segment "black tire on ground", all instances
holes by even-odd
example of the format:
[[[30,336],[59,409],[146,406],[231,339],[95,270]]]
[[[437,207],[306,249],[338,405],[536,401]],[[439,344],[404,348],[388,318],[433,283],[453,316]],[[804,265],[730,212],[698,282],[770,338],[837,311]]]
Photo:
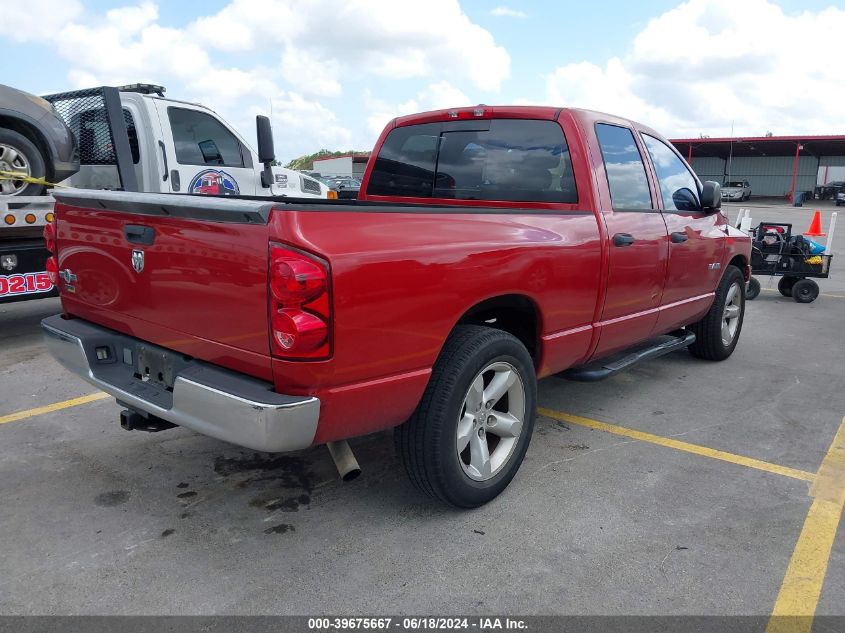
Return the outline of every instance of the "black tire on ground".
[[[753,300],[760,294],[761,288],[760,282],[754,277],[751,277],[747,284],[746,291],[746,300]]]
[[[795,301],[799,303],[808,303],[812,302],[818,297],[819,289],[817,283],[810,279],[802,279],[797,281],[792,288],[792,296]]]
[[[530,441],[535,418],[537,382],[532,360],[526,348],[517,338],[501,330],[473,325],[458,325],[448,338],[433,369],[428,385],[416,410],[409,420],[394,430],[394,441],[397,452],[412,483],[422,491],[446,503],[463,508],[473,508],[487,503],[503,491],[514,477],[522,462]],[[493,363],[505,363],[515,370],[524,392],[521,430],[498,470],[485,480],[474,480],[466,471],[467,466],[458,450],[458,425],[467,417],[465,403],[469,399],[471,386]],[[499,402],[511,399],[509,392]],[[494,455],[498,442],[488,455]],[[490,385],[484,378],[485,390]],[[472,434],[476,433],[473,421]],[[467,444],[466,451],[473,447]]]
[[[0,144],[13,149],[22,156],[29,168],[29,175],[36,178],[44,178],[46,174],[45,160],[40,151],[28,138],[17,132],[9,129],[0,128]],[[29,184],[15,192],[4,194],[0,191],[0,196],[6,197],[17,196],[34,196],[41,195],[45,189],[44,185]],[[12,171],[17,171],[13,167]]]
[[[799,279],[796,277],[782,276],[778,283],[778,290],[782,296],[787,297],[792,297],[792,290],[795,284]]]
[[[736,266],[728,265],[723,276],[718,285],[714,301],[706,315],[698,322],[686,328],[696,334],[696,340],[688,349],[693,356],[704,359],[718,361],[726,359],[731,355],[735,348],[741,332],[744,317],[745,301],[745,283],[743,274]],[[722,332],[726,317],[725,305],[730,294],[731,304],[737,307],[736,315],[731,321],[736,320],[735,327],[728,343],[723,340]]]

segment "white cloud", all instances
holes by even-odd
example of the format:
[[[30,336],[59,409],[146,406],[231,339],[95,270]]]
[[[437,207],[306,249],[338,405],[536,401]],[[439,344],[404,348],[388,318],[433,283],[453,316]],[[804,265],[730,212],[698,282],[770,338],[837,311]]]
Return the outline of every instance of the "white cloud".
[[[206,51],[179,29],[163,27],[157,23],[158,15],[157,8],[153,3],[145,2],[137,6],[109,10],[103,18],[92,20],[87,24],[69,23],[55,39],[59,54],[72,64],[71,79],[96,79],[95,84],[116,84],[140,82],[156,82],[169,76],[189,80],[196,76],[198,69],[211,69],[212,65]]]
[[[737,135],[760,134],[772,129],[776,134],[832,132],[845,129],[845,115],[841,105],[845,99],[845,90],[839,66],[833,61],[840,57],[840,35],[845,29],[845,11],[834,8],[794,15],[785,14],[781,8],[765,0],[691,0],[649,21],[634,39],[630,53],[622,58],[611,58],[603,67],[587,62],[562,65],[546,77],[547,98],[556,105],[589,107],[636,119],[672,136],[696,136],[701,132],[716,135],[728,135],[733,120]],[[792,43],[798,34],[812,34],[813,46]]]
[[[292,85],[297,86],[297,89],[307,94],[319,96],[332,97],[340,95],[343,89],[337,77],[341,74],[340,63],[336,60],[331,59],[323,61],[307,51],[290,46],[281,57],[281,74]]]
[[[602,111],[632,118],[659,128],[669,122],[669,116],[659,107],[654,106],[635,92],[634,78],[619,58],[611,58],[603,68],[589,62],[572,63],[557,69],[546,78],[547,86],[547,104],[554,105],[578,107]]]
[[[462,10],[457,0],[439,0],[395,2],[391,0],[349,0],[341,4],[331,0],[313,0],[306,5],[289,0],[234,0],[215,15],[197,19],[187,30],[207,47],[227,51],[264,51],[274,47],[303,56],[324,68],[333,65],[357,76],[370,74],[399,79],[422,77],[458,76],[485,90],[497,90],[510,73],[510,57],[506,50],[497,44],[490,32],[473,23]]]
[[[367,127],[372,136],[371,140],[368,144],[372,147],[377,136],[389,121],[397,117],[424,111],[472,105],[471,99],[459,89],[446,81],[441,81],[427,86],[412,98],[399,104],[391,104],[384,100],[373,96],[369,91],[365,91],[365,104],[369,113],[367,117]]]
[[[456,0],[417,0],[399,3],[388,0],[348,0],[342,4],[332,0],[233,0],[215,13],[199,17],[179,28],[163,23],[153,0],[142,0],[98,14],[83,11],[76,0],[47,7],[45,0],[32,0],[57,19],[42,21],[42,29],[69,67],[67,77],[73,87],[147,82],[167,85],[169,97],[204,102],[230,121],[249,141],[254,138],[254,113],[267,113],[272,102],[281,159],[296,151],[310,152],[321,147],[348,147],[371,136],[363,131],[355,135],[322,100],[339,97],[349,84],[364,85],[372,77],[426,82],[427,88],[401,104],[370,109],[370,119],[418,110],[470,104],[470,100],[457,85],[468,85],[484,91],[497,91],[510,72],[510,55],[496,43],[491,33],[471,21]]]
[[[313,152],[319,149],[351,149],[352,133],[339,122],[335,113],[318,102],[306,98],[294,92],[290,92],[272,100],[272,119],[276,144],[276,156],[293,157]]]
[[[0,36],[10,39],[14,42],[40,42],[54,38],[67,23],[77,18],[82,12],[82,6],[78,0],[63,0],[59,2],[52,0],[29,0],[25,2],[12,0],[5,0],[0,11]]]
[[[490,15],[498,17],[503,17],[526,18],[527,14],[523,11],[510,8],[506,6],[498,6],[490,11]]]

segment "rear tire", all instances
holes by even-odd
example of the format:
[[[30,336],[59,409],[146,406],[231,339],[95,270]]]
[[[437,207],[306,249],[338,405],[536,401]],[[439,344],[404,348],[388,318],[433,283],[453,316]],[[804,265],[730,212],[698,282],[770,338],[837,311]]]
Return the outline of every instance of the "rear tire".
[[[733,353],[739,338],[744,317],[745,301],[745,284],[743,274],[736,266],[728,265],[717,289],[714,301],[706,315],[697,323],[691,325],[686,328],[696,334],[696,340],[688,349],[693,356],[704,359],[718,361],[725,360]]]
[[[799,303],[811,303],[818,297],[819,289],[817,283],[809,279],[802,279],[797,281],[792,288],[792,296],[795,301]]]
[[[761,292],[761,286],[759,281],[755,278],[751,277],[747,284],[746,291],[746,299],[751,300],[755,299]]]
[[[0,128],[0,171],[10,171],[22,173],[35,178],[44,178],[46,174],[45,161],[37,147],[26,137],[19,133],[12,130]],[[9,198],[16,196],[34,196],[41,195],[45,189],[44,185],[27,184],[22,181],[9,180],[3,179],[0,183],[0,197]]]
[[[778,290],[782,296],[787,297],[792,297],[792,290],[795,284],[799,279],[795,277],[790,277],[784,276],[779,280],[778,285]]]
[[[521,465],[530,441],[536,413],[536,376],[532,360],[525,346],[511,334],[496,329],[472,325],[459,325],[449,336],[433,369],[428,385],[416,410],[408,421],[394,430],[394,440],[397,452],[410,479],[418,489],[446,503],[463,508],[477,507],[493,499],[507,487]]]

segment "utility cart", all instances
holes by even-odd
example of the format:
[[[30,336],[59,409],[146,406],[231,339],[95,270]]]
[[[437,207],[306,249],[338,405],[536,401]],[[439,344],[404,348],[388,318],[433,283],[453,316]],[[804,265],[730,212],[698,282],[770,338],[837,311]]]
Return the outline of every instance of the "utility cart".
[[[799,303],[810,303],[818,297],[819,285],[813,279],[828,278],[832,256],[828,249],[819,248],[818,244],[801,235],[793,235],[792,224],[763,221],[750,232],[753,240],[751,261],[752,275],[780,277],[777,287],[781,295],[792,298]],[[759,295],[761,288],[759,280],[752,276],[747,285],[746,298],[752,300]]]

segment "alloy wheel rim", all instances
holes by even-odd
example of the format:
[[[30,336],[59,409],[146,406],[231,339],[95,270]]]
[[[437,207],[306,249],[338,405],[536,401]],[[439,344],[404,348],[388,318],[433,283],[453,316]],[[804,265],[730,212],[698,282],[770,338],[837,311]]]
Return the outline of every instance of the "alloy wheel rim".
[[[8,144],[0,143],[0,171],[14,172],[22,174],[29,177],[31,173],[29,162],[24,154],[17,148]],[[5,179],[0,179],[0,195],[17,195],[25,189],[28,183],[23,180],[13,180]]]
[[[507,464],[514,452],[522,433],[525,417],[525,387],[522,379],[515,367],[508,363],[498,361],[490,364],[480,371],[472,381],[463,402],[457,424],[456,437],[457,455],[463,471],[471,480],[484,481],[496,476]]]
[[[725,346],[729,346],[734,340],[739,324],[739,318],[742,312],[742,294],[738,283],[733,283],[730,287],[727,293],[722,318],[721,336],[722,342]]]

